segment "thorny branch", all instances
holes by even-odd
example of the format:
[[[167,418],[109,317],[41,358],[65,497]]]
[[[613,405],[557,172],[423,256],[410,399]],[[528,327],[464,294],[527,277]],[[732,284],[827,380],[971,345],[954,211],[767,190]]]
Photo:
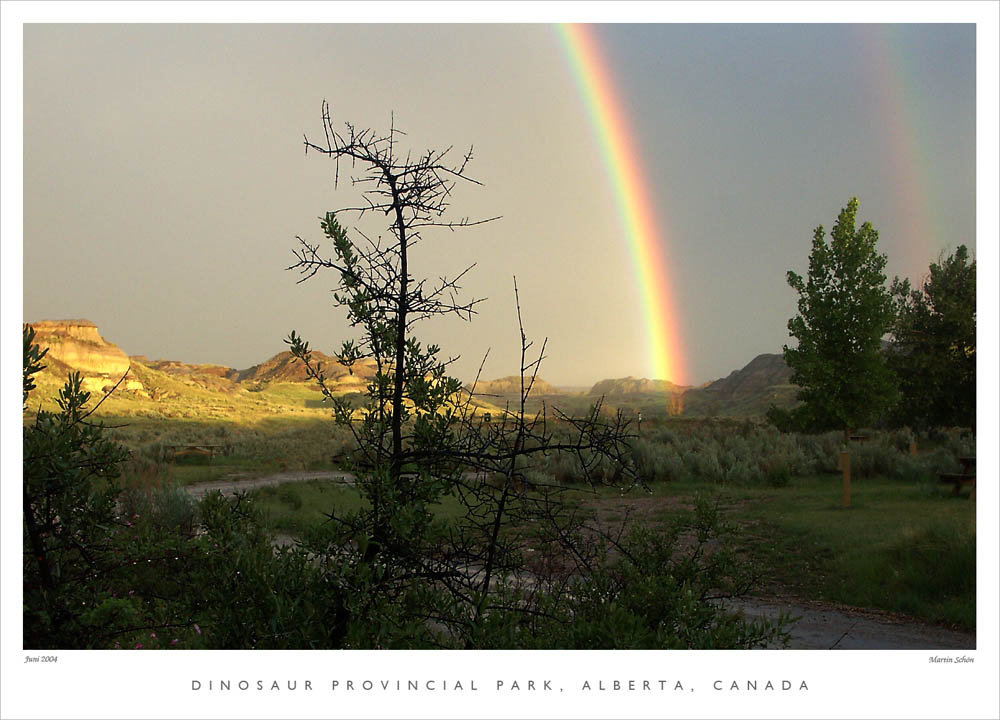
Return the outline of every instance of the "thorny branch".
[[[327,102],[322,103],[323,142],[304,139],[305,148],[333,158],[338,187],[342,162],[350,166],[350,184],[361,192],[362,202],[327,215],[323,228],[334,242],[334,255],[324,255],[319,246],[299,237],[293,266],[306,281],[325,269],[340,274],[335,302],[347,308],[351,325],[364,329],[360,343],[348,342],[337,358],[350,369],[359,358],[371,357],[376,363],[366,408],[351,408],[328,387],[321,363],[314,362],[307,344],[292,333],[288,344],[337,412],[338,420],[350,429],[357,447],[350,460],[359,488],[370,502],[370,510],[352,514],[331,512],[329,526],[344,557],[331,562],[380,568],[376,588],[387,597],[400,598],[419,581],[446,593],[448,608],[425,618],[468,647],[475,647],[480,626],[495,612],[513,613],[526,621],[549,614],[538,598],[560,598],[572,593],[572,573],[539,566],[527,567],[525,558],[545,544],[566,547],[579,572],[595,567],[596,547],[580,539],[596,533],[582,512],[563,503],[564,486],[540,478],[537,461],[558,452],[575,454],[586,480],[597,484],[611,465],[611,481],[620,486],[636,483],[630,452],[630,423],[620,411],[609,417],[599,402],[582,418],[542,405],[536,413],[528,410],[547,346],[545,339],[536,355],[524,329],[519,289],[514,279],[521,356],[519,399],[503,408],[494,422],[484,423],[476,392],[486,355],[469,390],[446,375],[436,347],[423,348],[410,337],[416,322],[450,313],[469,320],[480,300],[459,300],[460,286],[472,265],[451,278],[440,276],[435,284],[410,276],[407,254],[428,226],[454,230],[496,220],[449,220],[444,216],[457,181],[480,184],[465,172],[473,156],[471,148],[455,165],[446,160],[451,149],[401,155],[394,118],[386,135],[345,123],[343,132],[334,127]],[[364,242],[352,241],[336,219],[339,213],[388,218],[389,242],[359,234]],[[436,530],[426,508],[449,494],[465,508],[461,521]],[[396,528],[397,517],[415,512],[416,526],[403,535]]]

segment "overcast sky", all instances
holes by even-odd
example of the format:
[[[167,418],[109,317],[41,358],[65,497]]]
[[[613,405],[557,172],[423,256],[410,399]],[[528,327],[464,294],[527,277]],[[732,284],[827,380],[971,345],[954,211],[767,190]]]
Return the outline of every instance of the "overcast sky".
[[[640,296],[602,151],[557,32],[549,25],[32,25],[24,29],[24,320],[85,317],[129,354],[246,368],[284,349],[282,340],[293,328],[327,353],[353,334],[330,300],[335,277],[321,275],[302,285],[289,270],[296,235],[319,240],[318,215],[358,201],[348,183],[334,189],[332,161],[303,151],[302,135],[321,136],[320,103],[328,99],[334,119],[385,130],[393,114],[411,149],[476,146],[469,173],[484,184],[459,188],[453,199],[453,216],[503,216],[495,223],[458,232],[427,233],[412,262],[415,275],[435,277],[478,263],[464,285],[468,297],[487,297],[473,321],[434,322],[421,334],[461,357],[453,372],[469,380],[488,348],[487,378],[516,373],[519,343],[511,277],[517,275],[527,334],[549,345],[541,376],[556,384],[587,385],[601,378],[650,375]],[[805,271],[814,226],[830,227],[852,194],[860,198],[860,219],[875,223],[890,273],[918,279],[941,251],[975,243],[975,28],[969,24],[913,26],[789,25],[605,25],[597,33],[643,162],[665,243],[690,376],[670,380],[698,384],[727,374],[763,352],[780,352],[797,299],[785,282],[786,270]]]

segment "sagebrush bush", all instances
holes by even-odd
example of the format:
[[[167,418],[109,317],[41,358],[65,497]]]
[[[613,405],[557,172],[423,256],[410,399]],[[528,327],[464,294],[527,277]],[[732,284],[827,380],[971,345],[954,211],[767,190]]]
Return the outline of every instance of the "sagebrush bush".
[[[135,453],[121,465],[122,479],[122,485],[126,488],[149,488],[158,487],[169,481],[170,472],[169,465],[150,458],[144,453]]]
[[[556,484],[563,485],[569,485],[583,481],[583,470],[578,459],[573,453],[567,452],[557,452],[547,458],[547,468]]]
[[[737,460],[729,469],[726,474],[726,483],[741,486],[750,486],[760,484],[763,480],[763,475],[759,467],[748,460]]]
[[[119,496],[120,516],[124,522],[130,522],[142,531],[159,534],[168,533],[176,533],[185,537],[192,537],[198,525],[197,502],[184,489],[165,482],[159,485],[126,487]]]
[[[672,453],[663,445],[654,443],[644,439],[640,439],[633,445],[631,454],[640,482],[649,483],[670,480],[671,458]]]
[[[638,477],[645,482],[700,480],[750,486],[764,484],[779,487],[787,486],[794,477],[839,473],[839,455],[843,449],[843,433],[833,432],[813,435],[780,432],[771,425],[720,421],[682,422],[652,426],[633,442],[631,455]],[[870,441],[850,445],[852,474],[859,479],[878,476],[918,483],[934,481],[938,472],[959,472],[957,457],[975,455],[974,437],[960,431],[936,431],[932,448],[923,447],[917,457],[910,455],[910,447],[916,436],[907,428],[873,434]],[[551,463],[549,468],[567,478],[573,473]]]

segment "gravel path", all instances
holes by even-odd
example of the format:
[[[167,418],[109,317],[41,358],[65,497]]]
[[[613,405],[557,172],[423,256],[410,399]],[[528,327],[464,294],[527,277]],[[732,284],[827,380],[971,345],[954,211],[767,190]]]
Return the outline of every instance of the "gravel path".
[[[726,604],[750,617],[764,617],[776,619],[782,611],[800,619],[791,626],[788,649],[825,649],[866,650],[879,649],[910,650],[967,650],[976,648],[976,634],[953,631],[942,627],[924,624],[905,617],[871,610],[828,605],[819,602],[805,604],[800,601],[781,598],[745,598]],[[214,489],[228,495],[260,487],[320,479],[353,485],[356,479],[351,473],[335,471],[291,471],[256,477],[232,477],[224,480],[188,485],[186,490],[198,499]],[[292,536],[283,535],[277,538],[278,544],[287,545],[296,542]]]

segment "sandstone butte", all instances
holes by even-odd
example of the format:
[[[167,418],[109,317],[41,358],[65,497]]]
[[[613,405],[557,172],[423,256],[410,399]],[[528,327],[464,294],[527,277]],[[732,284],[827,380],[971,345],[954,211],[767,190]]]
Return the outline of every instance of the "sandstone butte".
[[[42,348],[48,347],[47,359],[62,364],[67,368],[79,371],[83,377],[84,388],[92,392],[102,390],[106,385],[115,383],[129,370],[130,360],[124,351],[101,336],[96,325],[88,320],[72,319],[73,320],[42,321],[30,323],[36,332],[35,342]],[[124,388],[142,393],[144,389],[140,381],[130,377],[124,383]]]
[[[30,323],[36,332],[36,342],[39,346],[49,348],[48,356],[88,376],[92,374],[107,375],[120,377],[128,370],[130,363],[128,356],[117,345],[107,342],[99,333],[96,324],[86,320],[61,320]]]

